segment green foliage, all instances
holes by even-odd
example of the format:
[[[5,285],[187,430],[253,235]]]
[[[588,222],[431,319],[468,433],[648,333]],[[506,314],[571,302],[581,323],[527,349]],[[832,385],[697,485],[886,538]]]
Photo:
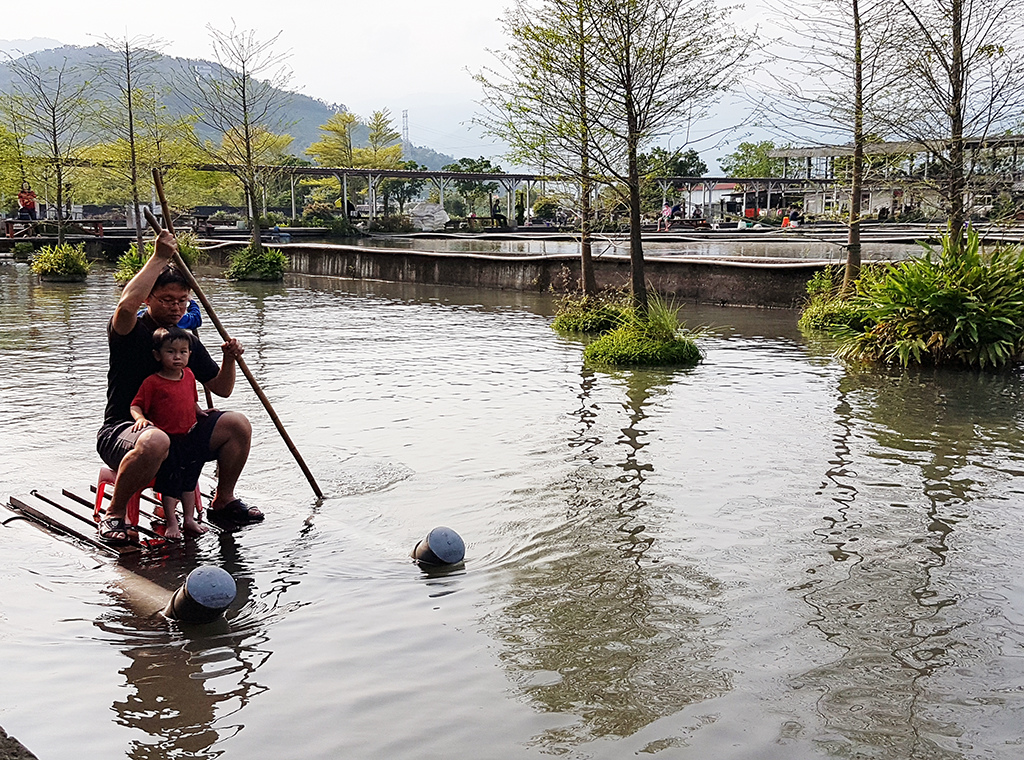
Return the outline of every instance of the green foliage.
[[[561,300],[552,328],[560,332],[569,333],[600,334],[618,327],[625,319],[630,307],[619,300],[609,300],[608,298],[568,295]]]
[[[987,255],[981,251],[979,235],[971,229],[958,256],[946,236],[940,253],[925,245],[925,256],[894,264],[878,275],[860,279],[852,302],[859,312],[859,323],[835,332],[841,343],[838,353],[842,358],[873,361],[904,366],[926,364],[995,369],[1005,368],[1024,357],[1024,248],[998,248]]]
[[[393,214],[385,216],[373,220],[373,230],[379,232],[402,233],[407,233],[415,231],[415,227],[407,216],[400,214]]]
[[[85,247],[82,243],[73,245],[65,243],[56,245],[45,246],[35,253],[30,267],[34,273],[44,276],[86,276],[90,270],[90,265],[85,254]]]
[[[533,209],[533,215],[536,219],[548,221],[554,221],[560,205],[556,199],[549,197],[543,197],[534,202]]]
[[[141,255],[136,242],[132,242],[129,246],[129,251],[119,257],[114,275],[115,281],[122,284],[129,282],[141,269],[152,253],[153,251],[152,243],[148,243],[144,246],[146,250]]]
[[[584,349],[584,357],[587,361],[612,366],[696,366],[704,357],[696,344],[693,333],[684,333],[678,318],[678,309],[653,295],[649,299],[647,314],[641,314],[632,309],[624,313],[620,326],[603,334]]]
[[[14,243],[13,252],[15,260],[24,261],[31,255],[34,250],[34,246],[31,242],[23,241]]]
[[[266,215],[259,218],[259,225],[261,229],[268,229],[275,226],[285,225],[288,221],[288,217],[283,214],[278,212],[268,211]]]
[[[251,245],[243,248],[230,256],[229,265],[225,273],[225,277],[230,280],[266,280],[277,281],[282,280],[285,272],[290,263],[288,258],[280,249],[264,248],[254,249]]]
[[[302,217],[302,221],[307,224],[319,222],[332,221],[335,217],[335,208],[332,204],[324,202],[314,202],[307,205],[303,210]]]
[[[738,177],[764,177],[781,176],[783,169],[783,159],[771,158],[768,153],[776,147],[773,141],[762,141],[760,142],[742,142],[737,146],[737,150],[720,160],[721,169],[729,176]]]
[[[124,285],[133,278],[154,253],[154,241],[148,241],[144,243],[144,251],[140,254],[136,241],[130,243],[128,252],[119,257],[114,275],[114,280]],[[180,255],[190,270],[194,268],[197,263],[206,260],[206,254],[199,247],[197,238],[191,233],[177,233],[178,250]]]

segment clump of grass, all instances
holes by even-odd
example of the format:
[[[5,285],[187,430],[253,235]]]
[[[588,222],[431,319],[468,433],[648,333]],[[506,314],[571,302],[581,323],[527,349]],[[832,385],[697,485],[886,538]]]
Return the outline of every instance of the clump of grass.
[[[133,278],[153,254],[155,245],[154,241],[148,241],[144,243],[144,250],[140,253],[137,243],[133,241],[129,246],[128,252],[119,257],[114,275],[114,280],[124,285]],[[205,259],[205,253],[199,247],[197,238],[191,233],[180,233],[176,235],[179,253],[190,270],[200,261]]]
[[[959,254],[953,250],[949,236],[944,237],[940,252],[925,244],[925,256],[893,264],[879,274],[858,280],[857,292],[851,300],[859,316],[850,326],[836,328],[835,334],[840,341],[838,356],[848,359],[874,361],[902,366],[919,365],[947,365],[986,369],[1002,369],[1024,359],[1024,247],[1000,247],[987,254],[981,248],[978,232],[970,230]]]
[[[65,244],[46,246],[40,249],[34,254],[30,267],[34,273],[43,276],[62,276],[83,277],[89,273],[90,265],[86,257],[84,244]]]
[[[229,265],[225,273],[225,277],[230,280],[248,280],[281,281],[290,263],[288,258],[280,249],[268,248],[254,249],[251,245],[243,248],[230,256]]]
[[[603,334],[584,349],[584,357],[587,361],[612,366],[695,366],[703,359],[703,355],[696,343],[694,333],[686,332],[678,317],[678,309],[659,298],[651,296],[646,315],[630,309],[617,327]]]
[[[552,328],[560,332],[567,333],[598,334],[611,330],[620,325],[630,311],[630,307],[619,298],[568,295],[561,300]]]

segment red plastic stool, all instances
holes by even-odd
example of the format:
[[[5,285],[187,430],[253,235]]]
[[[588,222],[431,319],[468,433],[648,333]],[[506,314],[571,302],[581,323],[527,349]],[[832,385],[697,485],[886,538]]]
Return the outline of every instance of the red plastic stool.
[[[116,481],[116,473],[105,465],[100,471],[97,486],[94,513],[94,520],[99,521],[103,506],[104,495],[107,485],[113,486]],[[138,526],[141,495],[141,489],[130,497],[127,505],[126,522],[133,526]],[[195,496],[196,516],[197,521],[201,518],[203,508],[202,501],[202,494],[198,483],[194,492]],[[162,505],[155,509],[158,517],[164,517]],[[160,493],[154,493],[155,499],[162,500]],[[152,488],[156,480],[149,483],[146,487]]]
[[[97,485],[94,512],[94,520],[99,521],[103,511],[103,500],[107,485],[113,487],[116,481],[116,473],[108,467],[104,466],[100,471]],[[142,491],[140,490],[131,496],[128,501],[125,519],[127,523],[134,526],[138,525],[139,518],[140,500]],[[152,482],[146,487],[152,487]]]

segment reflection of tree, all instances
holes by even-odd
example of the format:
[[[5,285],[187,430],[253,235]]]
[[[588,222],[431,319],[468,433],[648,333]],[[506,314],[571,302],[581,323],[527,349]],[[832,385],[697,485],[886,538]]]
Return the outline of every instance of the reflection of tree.
[[[953,653],[966,644],[957,637],[961,623],[950,612],[956,600],[936,577],[936,570],[945,566],[950,537],[959,522],[968,517],[966,505],[974,498],[974,483],[966,474],[974,457],[994,439],[1019,447],[1019,384],[997,376],[933,373],[887,375],[873,373],[847,374],[840,383],[834,456],[821,490],[836,506],[819,533],[829,556],[807,570],[810,580],[796,588],[817,614],[811,624],[842,652],[836,660],[802,675],[800,681],[820,688],[819,711],[836,737],[827,743],[832,751],[840,752],[852,742],[879,758],[960,758],[957,752],[945,750],[933,737],[961,731],[951,724],[939,729],[927,710],[936,700],[928,677],[955,664]],[[892,483],[858,482],[856,460],[865,456],[884,457],[896,468]],[[991,407],[991,399],[1005,399],[1006,409]],[[915,491],[924,499],[920,509],[915,502]]]
[[[721,694],[728,688],[727,677],[710,665],[715,630],[704,618],[718,591],[717,583],[694,566],[673,558],[650,557],[655,538],[645,523],[660,519],[657,508],[648,503],[642,485],[653,468],[639,457],[646,445],[645,408],[664,376],[636,371],[625,377],[629,422],[614,441],[604,439],[598,427],[597,405],[590,399],[596,376],[584,368],[575,416],[578,424],[568,443],[581,466],[556,488],[567,504],[566,520],[536,538],[544,555],[536,562],[517,571],[507,595],[509,602],[500,615],[497,634],[508,643],[503,658],[513,677],[542,710],[575,714],[578,722],[537,736],[536,742],[554,753],[597,737],[629,735],[687,705]],[[621,473],[611,480],[600,473],[602,468],[615,468]],[[615,463],[605,461],[609,453],[615,453]]]

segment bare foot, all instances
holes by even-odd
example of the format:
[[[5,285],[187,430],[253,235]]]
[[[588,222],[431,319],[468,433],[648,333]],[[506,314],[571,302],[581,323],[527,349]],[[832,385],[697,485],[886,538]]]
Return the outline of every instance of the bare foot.
[[[168,539],[182,539],[182,532],[177,523],[168,522],[165,527],[163,536]]]
[[[193,519],[185,519],[183,522],[183,530],[187,533],[196,535],[200,535],[208,531],[208,527],[200,523]]]

